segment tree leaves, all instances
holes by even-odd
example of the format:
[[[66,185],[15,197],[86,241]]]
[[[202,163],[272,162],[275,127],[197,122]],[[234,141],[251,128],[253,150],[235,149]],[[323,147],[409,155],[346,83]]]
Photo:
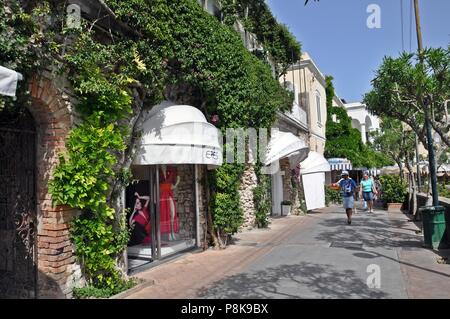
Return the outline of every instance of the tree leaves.
[[[446,48],[428,48],[423,53],[423,65],[417,54],[402,53],[399,57],[385,57],[382,63],[376,72],[376,76],[372,82],[372,90],[365,95],[364,100],[370,110],[380,116],[388,116],[399,120],[409,125],[418,136],[424,146],[427,147],[424,126],[425,112],[432,112],[431,123],[434,130],[441,136],[443,143],[450,147],[450,140],[447,129],[449,125],[445,101],[450,99],[450,46]],[[430,98],[428,103],[424,103],[426,97]]]

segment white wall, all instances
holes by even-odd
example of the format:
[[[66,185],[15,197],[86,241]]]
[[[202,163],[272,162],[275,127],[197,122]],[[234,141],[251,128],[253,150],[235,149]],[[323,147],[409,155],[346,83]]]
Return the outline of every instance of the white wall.
[[[345,104],[345,106],[347,113],[352,119],[352,127],[357,128],[361,133],[361,137],[364,143],[368,142],[366,136],[367,138],[366,132],[372,132],[378,130],[380,127],[380,122],[378,117],[369,113],[367,109],[365,104],[358,102],[354,103],[349,103]]]

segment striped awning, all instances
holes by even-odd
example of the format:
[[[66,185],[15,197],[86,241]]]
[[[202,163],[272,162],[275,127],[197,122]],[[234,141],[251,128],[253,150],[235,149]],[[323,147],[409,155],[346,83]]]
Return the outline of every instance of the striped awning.
[[[381,170],[374,168],[360,167],[356,167],[356,168],[351,169],[357,171],[362,171],[363,173],[367,172],[370,176],[375,176],[380,175]]]
[[[331,158],[327,160],[330,166],[330,170],[333,171],[348,170],[352,170],[352,162],[345,158]]]

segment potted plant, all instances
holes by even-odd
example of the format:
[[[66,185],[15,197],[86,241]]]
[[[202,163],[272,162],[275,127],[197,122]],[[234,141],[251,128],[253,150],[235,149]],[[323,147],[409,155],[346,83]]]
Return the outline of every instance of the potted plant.
[[[282,217],[284,214],[285,216],[290,214],[292,203],[293,202],[285,200],[281,202],[281,213]]]
[[[381,197],[383,201],[387,207],[388,212],[400,212],[407,193],[407,186],[406,182],[397,175],[385,175],[380,177],[382,192]]]

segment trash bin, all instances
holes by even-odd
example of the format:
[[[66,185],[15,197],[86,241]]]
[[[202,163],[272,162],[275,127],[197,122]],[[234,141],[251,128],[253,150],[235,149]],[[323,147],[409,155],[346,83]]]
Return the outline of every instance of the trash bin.
[[[445,213],[446,226],[447,240],[447,245],[450,249],[450,208],[447,207]]]
[[[427,248],[437,249],[441,248],[448,248],[448,245],[446,236],[446,232],[445,207],[441,206],[426,206],[419,208],[422,214],[423,229],[424,241],[424,246]]]

